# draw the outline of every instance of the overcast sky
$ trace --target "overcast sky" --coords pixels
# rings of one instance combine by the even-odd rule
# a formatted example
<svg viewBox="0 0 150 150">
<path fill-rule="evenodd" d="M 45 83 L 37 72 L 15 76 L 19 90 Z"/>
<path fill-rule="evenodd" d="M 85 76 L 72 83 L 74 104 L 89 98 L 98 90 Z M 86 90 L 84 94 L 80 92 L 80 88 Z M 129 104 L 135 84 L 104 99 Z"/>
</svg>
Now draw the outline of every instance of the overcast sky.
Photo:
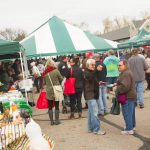
<svg viewBox="0 0 150 150">
<path fill-rule="evenodd" d="M 46 21 L 53 15 L 55 15 L 70 22 L 77 24 L 79 24 L 83 22 L 87 23 L 89 25 L 89 29 L 93 32 L 98 30 L 101 31 L 103 30 L 102 25 L 102 20 L 107 17 L 108 17 L 112 18 L 117 16 L 118 17 L 126 16 L 130 18 L 135 18 L 140 19 L 141 15 L 141 13 L 146 11 L 150 13 L 150 0 L 1 0 L 0 9 L 0 30 L 4 29 L 8 27 L 17 29 L 20 28 L 26 31 L 29 33 L 31 32 L 42 24 Z"/>
</svg>

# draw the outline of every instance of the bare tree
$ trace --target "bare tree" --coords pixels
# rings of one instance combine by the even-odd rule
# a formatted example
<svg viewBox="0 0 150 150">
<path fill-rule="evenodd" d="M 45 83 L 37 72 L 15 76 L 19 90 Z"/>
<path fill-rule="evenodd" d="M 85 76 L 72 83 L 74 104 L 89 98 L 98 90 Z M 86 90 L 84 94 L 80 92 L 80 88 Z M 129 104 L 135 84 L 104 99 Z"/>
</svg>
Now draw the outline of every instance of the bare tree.
<svg viewBox="0 0 150 150">
<path fill-rule="evenodd" d="M 140 14 L 142 18 L 142 19 L 146 19 L 150 18 L 150 13 L 146 11 L 145 12 L 141 12 Z"/>
<path fill-rule="evenodd" d="M 116 27 L 114 28 L 119 29 L 122 27 L 121 19 L 116 16 L 114 19 L 115 24 L 116 22 Z"/>
<path fill-rule="evenodd" d="M 104 19 L 103 22 L 104 29 L 104 33 L 106 33 L 112 30 L 112 21 L 108 18 L 110 17 L 108 17 Z"/>
<path fill-rule="evenodd" d="M 103 20 L 104 32 L 105 33 L 116 30 L 122 28 L 126 26 L 129 26 L 130 22 L 128 18 L 126 17 L 122 17 L 120 18 L 116 16 L 113 20 L 110 20 L 108 17 Z"/>
<path fill-rule="evenodd" d="M 0 35 L 2 35 L 5 39 L 10 40 L 16 41 L 20 41 L 26 37 L 26 32 L 25 31 L 20 29 L 15 29 L 7 28 L 5 29 L 0 31 Z"/>
<path fill-rule="evenodd" d="M 130 19 L 124 16 L 122 18 L 123 23 L 123 27 L 131 25 L 130 24 Z"/>
</svg>

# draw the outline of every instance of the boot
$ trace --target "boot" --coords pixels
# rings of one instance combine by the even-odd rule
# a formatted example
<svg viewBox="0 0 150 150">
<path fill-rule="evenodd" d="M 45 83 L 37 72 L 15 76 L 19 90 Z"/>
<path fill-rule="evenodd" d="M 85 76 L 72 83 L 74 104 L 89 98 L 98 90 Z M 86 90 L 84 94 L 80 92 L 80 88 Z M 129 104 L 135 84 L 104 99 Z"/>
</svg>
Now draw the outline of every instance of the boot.
<svg viewBox="0 0 150 150">
<path fill-rule="evenodd" d="M 49 117 L 50 119 L 51 125 L 54 125 L 53 116 L 53 110 L 48 110 Z"/>
<path fill-rule="evenodd" d="M 60 124 L 59 115 L 59 110 L 55 110 L 55 125 L 59 125 Z"/>
<path fill-rule="evenodd" d="M 78 112 L 78 117 L 79 119 L 82 118 L 82 112 Z"/>
<path fill-rule="evenodd" d="M 70 115 L 68 118 L 69 119 L 75 119 L 74 113 L 72 111 Z"/>
</svg>

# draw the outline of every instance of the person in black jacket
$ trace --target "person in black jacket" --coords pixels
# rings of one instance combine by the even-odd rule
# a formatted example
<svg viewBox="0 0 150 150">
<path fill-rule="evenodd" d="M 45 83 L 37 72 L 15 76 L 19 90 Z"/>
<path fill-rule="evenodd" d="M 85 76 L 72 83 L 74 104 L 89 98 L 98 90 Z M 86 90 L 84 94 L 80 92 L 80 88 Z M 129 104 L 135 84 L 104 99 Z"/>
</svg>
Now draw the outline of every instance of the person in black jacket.
<svg viewBox="0 0 150 150">
<path fill-rule="evenodd" d="M 108 109 L 106 89 L 106 80 L 107 70 L 105 65 L 101 62 L 100 61 L 100 56 L 97 52 L 95 55 L 94 53 L 93 59 L 95 59 L 96 63 L 96 73 L 97 79 L 99 83 L 99 97 L 97 103 L 98 101 L 98 107 L 99 111 L 98 114 L 101 115 L 108 114 Z"/>
<path fill-rule="evenodd" d="M 76 93 L 68 96 L 70 96 L 70 101 L 71 113 L 69 117 L 69 119 L 72 119 L 76 117 L 74 115 L 75 111 L 75 106 L 77 106 L 78 116 L 80 119 L 82 116 L 82 105 L 81 101 L 83 86 L 83 79 L 82 70 L 79 66 L 78 63 L 78 59 L 76 58 L 72 58 L 70 61 L 70 66 L 72 67 L 70 68 L 68 69 L 66 77 L 67 78 L 71 77 L 71 68 L 72 68 L 72 78 L 73 76 L 76 79 L 75 84 L 75 89 Z"/>
<path fill-rule="evenodd" d="M 66 72 L 68 68 L 67 63 L 68 59 L 67 56 L 62 56 L 62 60 L 58 65 L 58 69 L 62 76 L 65 77 L 66 76 Z"/>
<path fill-rule="evenodd" d="M 98 109 L 97 100 L 99 96 L 99 84 L 95 73 L 95 69 L 96 63 L 94 59 L 88 59 L 86 65 L 87 68 L 86 69 L 83 76 L 84 78 L 84 91 L 85 99 L 88 105 L 88 132 L 91 133 L 102 135 L 106 134 L 105 133 L 105 131 L 102 131 L 100 128 L 100 120 L 98 116 Z"/>
</svg>

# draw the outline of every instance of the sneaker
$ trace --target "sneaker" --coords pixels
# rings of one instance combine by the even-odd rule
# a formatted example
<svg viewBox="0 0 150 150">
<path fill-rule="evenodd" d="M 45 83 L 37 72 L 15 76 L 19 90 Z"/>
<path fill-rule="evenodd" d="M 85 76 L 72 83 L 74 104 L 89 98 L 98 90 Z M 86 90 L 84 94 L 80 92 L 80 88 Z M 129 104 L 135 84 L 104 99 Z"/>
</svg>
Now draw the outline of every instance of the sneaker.
<svg viewBox="0 0 150 150">
<path fill-rule="evenodd" d="M 136 128 L 134 126 L 133 131 L 136 131 Z"/>
<path fill-rule="evenodd" d="M 121 131 L 121 134 L 126 135 L 133 135 L 134 133 L 134 131 L 132 130 L 124 130 L 126 131 Z"/>
<path fill-rule="evenodd" d="M 100 130 L 96 132 L 92 132 L 95 134 L 101 135 L 105 135 L 107 133 L 104 131 Z"/>
<path fill-rule="evenodd" d="M 134 126 L 133 131 L 136 131 L 136 128 Z M 124 127 L 124 132 L 126 129 L 126 127 Z"/>
</svg>

